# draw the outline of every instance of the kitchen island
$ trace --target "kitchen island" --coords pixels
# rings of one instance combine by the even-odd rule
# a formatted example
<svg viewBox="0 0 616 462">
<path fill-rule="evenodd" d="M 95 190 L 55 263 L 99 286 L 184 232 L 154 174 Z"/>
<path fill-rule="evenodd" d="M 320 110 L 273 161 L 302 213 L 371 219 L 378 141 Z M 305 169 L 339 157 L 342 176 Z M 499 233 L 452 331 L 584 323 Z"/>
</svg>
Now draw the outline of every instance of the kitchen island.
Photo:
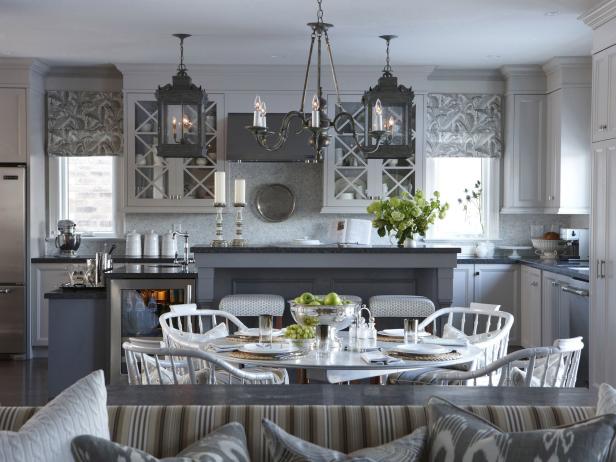
<svg viewBox="0 0 616 462">
<path fill-rule="evenodd" d="M 228 294 L 243 293 L 273 293 L 290 299 L 305 291 L 322 294 L 334 291 L 340 294 L 361 296 L 366 304 L 370 296 L 405 294 L 421 295 L 430 298 L 437 307 L 449 306 L 453 298 L 453 270 L 456 266 L 459 248 L 430 246 L 411 248 L 400 248 L 392 246 L 340 246 L 336 245 L 308 246 L 259 246 L 218 248 L 209 246 L 196 245 L 192 247 L 198 269 L 197 301 L 205 305 L 217 306 L 221 298 Z"/>
</svg>

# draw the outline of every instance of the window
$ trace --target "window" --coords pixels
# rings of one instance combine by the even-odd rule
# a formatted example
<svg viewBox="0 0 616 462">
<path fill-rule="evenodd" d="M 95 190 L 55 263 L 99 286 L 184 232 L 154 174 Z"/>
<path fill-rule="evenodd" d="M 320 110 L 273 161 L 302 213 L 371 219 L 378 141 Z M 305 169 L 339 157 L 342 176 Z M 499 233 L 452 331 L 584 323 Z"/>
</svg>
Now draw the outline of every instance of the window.
<svg viewBox="0 0 616 462">
<path fill-rule="evenodd" d="M 77 223 L 77 230 L 85 235 L 100 236 L 108 236 L 115 235 L 119 231 L 116 201 L 116 183 L 116 158 L 108 156 L 90 156 L 88 157 L 63 157 L 53 158 L 50 164 L 50 199 L 52 203 L 50 218 L 50 230 L 54 231 L 57 220 L 62 219 L 69 219 Z"/>
<path fill-rule="evenodd" d="M 499 185 L 498 179 L 499 165 L 498 159 L 463 157 L 438 157 L 427 159 L 427 194 L 437 190 L 441 193 L 441 200 L 449 203 L 450 207 L 444 220 L 438 220 L 430 230 L 428 238 L 439 240 L 481 239 L 498 238 L 498 219 Z M 479 180 L 480 198 L 473 197 L 473 191 L 477 192 L 476 184 Z"/>
</svg>

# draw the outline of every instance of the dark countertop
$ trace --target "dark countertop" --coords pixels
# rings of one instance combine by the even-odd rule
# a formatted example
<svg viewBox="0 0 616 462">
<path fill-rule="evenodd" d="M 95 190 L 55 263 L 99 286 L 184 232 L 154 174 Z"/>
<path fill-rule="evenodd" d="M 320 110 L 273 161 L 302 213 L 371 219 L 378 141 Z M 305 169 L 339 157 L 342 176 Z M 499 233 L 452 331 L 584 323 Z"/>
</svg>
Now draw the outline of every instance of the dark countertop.
<svg viewBox="0 0 616 462">
<path fill-rule="evenodd" d="M 282 391 L 280 385 L 182 385 L 180 393 L 178 386 L 139 386 L 115 385 L 107 387 L 108 405 L 214 405 L 223 403 L 227 405 L 298 405 L 425 405 L 431 396 L 439 396 L 461 406 L 472 405 L 483 405 L 586 406 L 596 406 L 596 392 L 581 388 L 558 389 L 554 388 L 491 387 L 421 386 L 388 386 L 357 384 L 346 386 L 324 384 L 296 385 L 285 385 Z"/>
<path fill-rule="evenodd" d="M 462 249 L 455 247 L 449 247 L 427 246 L 403 248 L 392 246 L 339 246 L 335 244 L 329 245 L 307 246 L 287 246 L 261 245 L 242 247 L 212 247 L 209 245 L 196 245 L 191 247 L 192 253 L 345 253 L 349 254 L 358 253 L 362 254 L 369 253 L 385 253 L 432 254 L 436 253 L 440 254 L 459 253 Z"/>
<path fill-rule="evenodd" d="M 57 255 L 49 255 L 51 256 L 36 257 L 31 259 L 31 263 L 85 263 L 87 259 L 95 258 L 95 255 L 78 255 L 74 257 L 70 257 Z M 175 258 L 165 257 L 134 257 L 123 255 L 118 255 L 112 254 L 112 260 L 116 263 L 172 263 Z"/>
<path fill-rule="evenodd" d="M 140 264 L 127 264 L 120 266 L 116 266 L 109 272 L 105 273 L 106 279 L 196 279 L 198 274 L 197 269 L 194 265 L 189 266 L 186 271 L 180 267 L 167 267 L 163 265 L 149 264 L 142 265 Z"/>
<path fill-rule="evenodd" d="M 458 264 L 514 264 L 519 263 L 519 260 L 512 259 L 506 256 L 498 256 L 482 258 L 478 257 L 470 256 L 460 256 L 456 259 Z"/>
<path fill-rule="evenodd" d="M 568 276 L 576 280 L 587 282 L 589 282 L 590 271 L 579 272 L 573 268 L 582 267 L 588 267 L 588 262 L 580 262 L 582 263 L 566 261 L 549 261 L 537 259 L 521 259 L 521 263 L 541 270 L 563 275 Z"/>
<path fill-rule="evenodd" d="M 107 295 L 105 286 L 100 288 L 59 288 L 44 294 L 44 299 L 106 299 Z"/>
</svg>

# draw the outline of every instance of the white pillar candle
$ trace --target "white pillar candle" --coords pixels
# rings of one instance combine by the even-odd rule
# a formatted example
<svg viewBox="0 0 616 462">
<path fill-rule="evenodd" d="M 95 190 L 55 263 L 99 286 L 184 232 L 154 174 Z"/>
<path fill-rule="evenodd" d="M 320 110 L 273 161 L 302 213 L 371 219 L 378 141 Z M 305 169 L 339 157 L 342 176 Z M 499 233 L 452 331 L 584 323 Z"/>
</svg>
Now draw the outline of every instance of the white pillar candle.
<svg viewBox="0 0 616 462">
<path fill-rule="evenodd" d="M 214 183 L 215 195 L 214 200 L 215 204 L 225 204 L 226 202 L 225 174 L 225 172 L 215 172 Z"/>
<path fill-rule="evenodd" d="M 383 116 L 382 105 L 380 99 L 377 99 L 374 110 L 373 130 L 378 131 L 382 131 L 383 129 Z"/>
<path fill-rule="evenodd" d="M 261 100 L 259 96 L 260 95 L 256 95 L 254 103 L 253 124 L 253 126 L 261 127 Z"/>
<path fill-rule="evenodd" d="M 320 110 L 319 112 L 320 105 L 318 96 L 316 94 L 313 96 L 312 103 L 311 126 L 314 127 L 319 127 L 320 125 Z"/>
<path fill-rule="evenodd" d="M 246 180 L 244 179 L 236 178 L 234 182 L 234 204 L 239 204 L 244 205 L 246 202 L 245 194 L 246 188 Z"/>
</svg>

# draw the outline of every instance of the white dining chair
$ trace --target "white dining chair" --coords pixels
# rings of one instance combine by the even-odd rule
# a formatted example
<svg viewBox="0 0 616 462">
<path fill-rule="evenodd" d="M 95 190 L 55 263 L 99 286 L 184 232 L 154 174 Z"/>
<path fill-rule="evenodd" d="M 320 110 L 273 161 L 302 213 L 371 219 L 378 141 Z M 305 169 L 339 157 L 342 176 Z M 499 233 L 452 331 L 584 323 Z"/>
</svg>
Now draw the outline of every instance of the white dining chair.
<svg viewBox="0 0 616 462">
<path fill-rule="evenodd" d="M 425 372 L 414 382 L 406 382 L 410 384 L 453 385 L 531 387 L 557 387 L 570 388 L 575 386 L 581 351 L 584 345 L 580 336 L 576 338 L 556 340 L 554 347 L 539 347 L 520 350 L 505 356 L 479 369 L 468 371 L 449 370 L 443 369 Z"/>
<path fill-rule="evenodd" d="M 451 333 L 450 337 L 460 337 L 481 350 L 481 354 L 471 363 L 463 366 L 454 366 L 458 369 L 464 369 L 471 370 L 481 368 L 507 355 L 509 338 L 514 321 L 514 316 L 508 312 L 471 310 L 467 308 L 442 308 L 421 322 L 418 327 L 420 331 L 430 328 L 433 334 L 442 337 L 444 332 Z M 398 384 L 421 383 L 424 372 L 409 371 L 398 374 L 389 375 L 389 383 Z M 448 370 L 440 368 L 433 371 Z M 488 379 L 483 379 L 486 383 Z"/>
<path fill-rule="evenodd" d="M 469 307 L 471 310 L 488 311 L 499 311 L 502 305 L 484 303 L 472 302 L 471 302 Z"/>
<path fill-rule="evenodd" d="M 202 334 L 217 326 L 220 322 L 224 322 L 230 331 L 232 327 L 235 330 L 243 330 L 247 329 L 246 325 L 234 315 L 230 313 L 218 310 L 204 309 L 198 309 L 197 304 L 182 304 L 180 305 L 170 305 L 170 313 L 164 313 L 158 321 L 164 320 L 166 325 L 176 328 L 182 332 Z M 165 334 L 165 326 L 161 321 L 161 326 L 163 329 L 163 337 Z"/>
<path fill-rule="evenodd" d="M 127 365 L 129 385 L 169 385 L 192 384 L 219 384 L 220 370 L 233 379 L 228 383 L 249 384 L 281 384 L 288 383 L 288 376 L 282 376 L 272 371 L 264 371 L 252 369 L 244 370 L 236 367 L 210 353 L 195 349 L 148 347 L 125 341 L 122 346 L 124 350 Z M 209 364 L 205 369 L 202 364 Z"/>
</svg>

